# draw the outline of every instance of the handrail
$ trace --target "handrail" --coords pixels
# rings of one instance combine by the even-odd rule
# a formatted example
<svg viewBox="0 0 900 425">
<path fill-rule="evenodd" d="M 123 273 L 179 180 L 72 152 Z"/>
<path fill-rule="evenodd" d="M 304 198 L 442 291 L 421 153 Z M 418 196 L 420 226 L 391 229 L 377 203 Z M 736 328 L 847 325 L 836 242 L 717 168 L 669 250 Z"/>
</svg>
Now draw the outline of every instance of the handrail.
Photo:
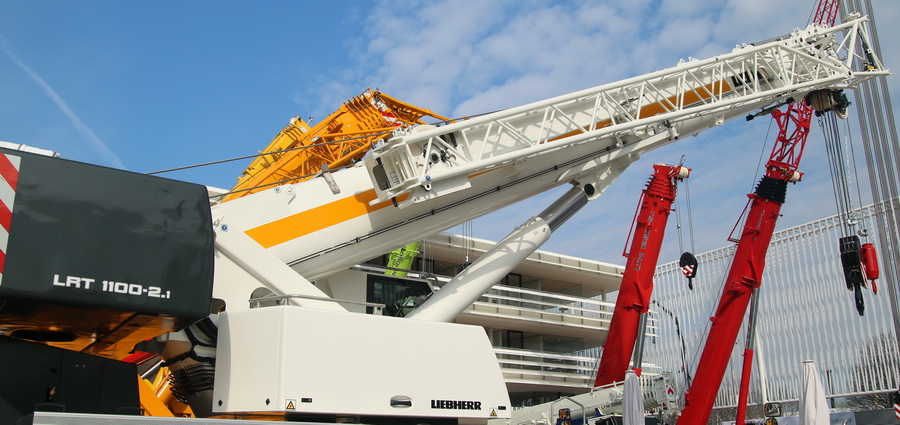
<svg viewBox="0 0 900 425">
<path fill-rule="evenodd" d="M 524 357 L 550 358 L 560 360 L 568 360 L 588 362 L 596 362 L 596 357 L 592 357 L 559 353 L 553 353 L 540 351 L 536 351 L 515 349 L 511 349 L 503 347 L 494 347 L 495 353 L 499 354 L 512 355 Z"/>
<path fill-rule="evenodd" d="M 598 312 L 610 315 L 614 313 L 612 306 L 608 309 L 594 308 L 587 306 L 582 307 L 566 304 L 560 304 L 547 301 L 524 298 L 520 298 L 486 293 L 480 298 L 488 298 L 523 303 L 538 304 L 548 306 L 554 308 L 563 308 L 573 310 L 578 310 L 594 312 Z M 556 298 L 551 295 L 547 295 L 542 298 Z M 583 303 L 586 304 L 597 304 L 593 303 Z"/>
<path fill-rule="evenodd" d="M 477 301 L 474 305 L 481 304 L 519 310 L 520 311 L 534 311 L 546 314 L 556 314 L 563 315 L 575 318 L 590 318 L 608 322 L 610 319 L 602 317 L 605 316 L 613 316 L 614 310 L 594 309 L 588 306 L 583 307 L 551 303 L 546 301 L 522 298 L 509 297 L 487 293 L 481 297 L 489 300 L 485 301 Z M 533 304 L 543 306 L 551 307 L 551 309 L 532 308 L 507 304 L 501 304 L 493 300 L 502 300 L 520 303 L 521 304 Z M 658 318 L 649 317 L 647 329 L 659 329 Z M 554 308 L 559 309 L 563 308 L 573 310 L 573 313 L 568 313 L 560 311 L 553 311 Z M 583 313 L 596 314 L 597 316 L 574 313 L 574 311 L 580 311 Z M 550 295 L 543 298 L 553 297 Z"/>
<path fill-rule="evenodd" d="M 563 396 L 556 400 L 551 403 L 550 408 L 550 416 L 552 416 L 554 407 L 558 402 L 562 402 L 563 400 L 567 400 L 581 407 L 582 415 L 582 421 L 586 423 L 585 406 L 574 399 L 568 396 Z"/>
<path fill-rule="evenodd" d="M 500 284 L 495 284 L 491 289 L 506 291 L 545 297 L 551 297 L 563 300 L 575 302 L 579 302 L 604 306 L 607 306 L 611 308 L 615 308 L 615 303 L 589 298 L 573 296 L 560 293 L 548 292 L 512 286 Z"/>
<path fill-rule="evenodd" d="M 599 357 L 580 354 L 570 354 L 507 348 L 508 347 L 494 347 L 493 349 L 500 363 L 527 365 L 579 370 L 584 366 L 570 364 L 547 362 L 542 360 L 569 361 L 587 365 L 591 365 L 590 370 L 594 371 Z M 661 367 L 655 364 L 644 362 L 642 366 L 646 375 L 650 376 L 657 375 L 661 372 Z M 521 357 L 521 360 L 509 358 L 505 356 L 512 356 Z M 538 359 L 538 361 L 523 360 L 526 358 Z"/>
<path fill-rule="evenodd" d="M 286 300 L 294 298 L 307 299 L 340 303 L 345 303 L 370 307 L 385 308 L 386 304 L 364 302 L 349 300 L 337 299 L 333 298 L 298 294 L 287 294 L 285 295 L 281 295 L 253 298 L 249 299 L 252 308 L 256 308 L 261 307 L 261 303 L 267 301 L 278 301 L 278 305 L 286 305 Z"/>
</svg>

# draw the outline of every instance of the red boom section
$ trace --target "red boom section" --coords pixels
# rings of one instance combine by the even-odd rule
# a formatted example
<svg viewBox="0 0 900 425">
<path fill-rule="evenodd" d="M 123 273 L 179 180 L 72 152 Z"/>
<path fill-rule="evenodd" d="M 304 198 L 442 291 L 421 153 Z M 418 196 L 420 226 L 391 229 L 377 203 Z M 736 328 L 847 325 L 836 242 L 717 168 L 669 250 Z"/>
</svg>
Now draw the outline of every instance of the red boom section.
<svg viewBox="0 0 900 425">
<path fill-rule="evenodd" d="M 819 2 L 813 19 L 813 23 L 817 23 L 829 26 L 833 26 L 836 20 L 840 4 L 840 0 L 819 0 Z"/>
<path fill-rule="evenodd" d="M 679 421 L 683 425 L 702 425 L 707 423 L 753 290 L 759 287 L 765 264 L 765 257 L 779 212 L 785 196 L 787 182 L 797 182 L 803 175 L 797 171 L 809 131 L 813 108 L 804 100 L 789 105 L 785 113 L 775 109 L 772 115 L 779 128 L 779 133 L 766 167 L 766 172 L 754 194 L 749 195 L 751 205 L 718 308 L 711 320 L 712 324 L 695 376 L 695 383 L 685 396 L 685 406 Z M 736 423 L 744 424 L 753 352 L 745 349 Z M 830 26 L 835 23 L 841 0 L 819 0 L 812 22 Z"/>
<path fill-rule="evenodd" d="M 715 314 L 710 320 L 713 322 L 695 376 L 694 384 L 685 397 L 685 404 L 679 424 L 706 424 L 720 386 L 744 316 L 748 306 L 752 289 L 758 288 L 765 264 L 765 256 L 783 200 L 787 182 L 765 176 L 762 180 L 755 193 L 750 195 L 751 205 L 733 261 L 720 302 Z M 782 202 L 760 195 L 760 187 L 765 186 L 781 186 Z M 778 191 L 770 187 L 762 189 L 769 192 Z"/>
<path fill-rule="evenodd" d="M 786 195 L 787 182 L 798 182 L 803 175 L 797 171 L 809 131 L 812 109 L 805 100 L 788 105 L 786 112 L 774 111 L 773 115 L 779 127 L 779 132 L 769 160 L 766 165 L 766 175 L 762 177 L 754 193 L 748 195 L 750 206 L 718 307 L 713 317 L 709 334 L 695 374 L 694 384 L 685 396 L 685 405 L 678 423 L 682 425 L 702 425 L 707 423 L 754 289 L 759 288 L 765 265 L 765 256 Z"/>
<path fill-rule="evenodd" d="M 630 251 L 625 254 L 627 261 L 613 316 L 610 325 L 594 386 L 599 386 L 624 381 L 624 377 L 637 337 L 640 314 L 648 312 L 653 286 L 652 279 L 655 271 L 672 203 L 675 199 L 677 181 L 688 177 L 690 170 L 681 166 L 672 166 L 657 164 L 654 168 L 654 173 L 642 193 L 634 226 L 634 232 Z"/>
</svg>

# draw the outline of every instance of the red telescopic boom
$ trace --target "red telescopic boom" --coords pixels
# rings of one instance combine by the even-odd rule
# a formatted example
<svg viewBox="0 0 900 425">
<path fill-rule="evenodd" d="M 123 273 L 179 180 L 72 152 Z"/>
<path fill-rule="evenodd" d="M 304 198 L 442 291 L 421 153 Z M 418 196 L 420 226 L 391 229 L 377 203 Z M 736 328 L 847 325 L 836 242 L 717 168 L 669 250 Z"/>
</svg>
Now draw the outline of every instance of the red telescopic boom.
<svg viewBox="0 0 900 425">
<path fill-rule="evenodd" d="M 750 207 L 720 301 L 714 316 L 710 318 L 712 325 L 695 374 L 694 384 L 685 396 L 685 406 L 678 422 L 683 425 L 702 425 L 707 423 L 727 366 L 735 342 L 753 293 L 760 287 L 767 251 L 781 207 L 785 199 L 787 183 L 800 181 L 802 175 L 798 169 L 809 131 L 814 108 L 805 100 L 789 104 L 785 112 L 774 110 L 772 115 L 779 129 L 775 145 L 766 166 L 766 173 L 753 194 L 749 194 Z M 744 356 L 736 425 L 744 425 L 753 352 L 749 344 Z M 836 21 L 840 0 L 820 0 L 813 21 L 831 27 Z M 809 98 L 817 100 L 827 111 L 831 106 L 832 92 L 824 90 L 810 94 Z"/>
<path fill-rule="evenodd" d="M 695 374 L 694 384 L 685 396 L 685 406 L 678 422 L 683 425 L 701 425 L 707 422 L 726 369 L 753 291 L 759 287 L 765 264 L 765 257 L 786 193 L 787 183 L 800 181 L 802 174 L 797 170 L 805 146 L 813 110 L 805 101 L 789 104 L 785 113 L 778 110 L 772 112 L 780 131 L 763 176 L 754 193 L 748 195 L 750 206 L 720 301 L 714 316 L 710 318 L 712 325 Z M 745 355 L 747 363 L 753 357 Z"/>
<path fill-rule="evenodd" d="M 637 338 L 641 338 L 638 327 L 640 316 L 648 311 L 653 287 L 652 279 L 655 271 L 672 203 L 676 195 L 676 182 L 689 177 L 690 169 L 682 166 L 672 166 L 657 164 L 654 168 L 654 173 L 642 193 L 633 227 L 633 237 L 630 251 L 622 254 L 628 258 L 614 313 L 610 325 L 594 386 L 599 386 L 623 381 Z M 640 376 L 640 365 L 635 363 L 634 367 Z"/>
</svg>

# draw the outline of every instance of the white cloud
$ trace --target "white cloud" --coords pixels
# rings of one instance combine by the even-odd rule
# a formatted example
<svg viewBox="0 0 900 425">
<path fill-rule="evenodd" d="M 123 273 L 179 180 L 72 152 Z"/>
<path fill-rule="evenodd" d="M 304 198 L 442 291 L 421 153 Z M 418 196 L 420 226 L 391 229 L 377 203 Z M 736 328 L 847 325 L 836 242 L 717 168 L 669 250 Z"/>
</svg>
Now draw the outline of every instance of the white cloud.
<svg viewBox="0 0 900 425">
<path fill-rule="evenodd" d="M 690 18 L 688 19 L 674 19 L 666 23 L 661 30 L 659 35 L 658 42 L 654 45 L 661 50 L 676 49 L 680 50 L 687 46 L 694 46 L 695 49 L 701 48 L 710 40 L 711 30 L 713 23 L 707 19 Z"/>
<path fill-rule="evenodd" d="M 806 27 L 810 12 L 813 5 L 812 2 L 788 2 L 781 0 L 729 0 L 716 24 L 715 33 L 716 37 L 727 40 L 731 40 L 735 43 L 751 43 L 790 33 L 793 29 Z"/>
<path fill-rule="evenodd" d="M 463 74 L 472 54 L 472 47 L 503 19 L 504 1 L 467 2 L 449 1 L 447 2 L 422 4 L 414 2 L 386 2 L 375 8 L 367 34 L 371 36 L 365 61 L 378 64 L 374 76 L 366 76 L 377 86 L 389 94 L 414 104 L 423 105 L 437 112 L 446 112 L 455 101 L 454 91 L 465 78 Z"/>
<path fill-rule="evenodd" d="M 69 119 L 78 131 L 84 137 L 90 142 L 90 147 L 101 156 L 104 162 L 111 166 L 122 169 L 126 168 L 124 164 L 116 154 L 94 133 L 92 129 L 85 124 L 54 89 L 39 75 L 29 67 L 17 56 L 9 45 L 4 37 L 0 34 L 0 45 L 7 56 L 35 82 L 53 101 L 57 106 Z"/>
<path fill-rule="evenodd" d="M 497 0 L 474 3 L 445 2 L 431 3 L 422 9 L 400 6 L 395 2 L 384 4 L 373 13 L 367 32 L 372 36 L 366 62 L 380 62 L 375 76 L 368 76 L 380 88 L 392 95 L 446 114 L 472 114 L 520 104 L 618 79 L 628 74 L 627 45 L 637 42 L 641 33 L 639 14 L 631 8 L 621 10 L 605 4 L 561 5 L 543 1 L 515 2 Z M 631 40 L 623 44 L 619 40 Z"/>
</svg>

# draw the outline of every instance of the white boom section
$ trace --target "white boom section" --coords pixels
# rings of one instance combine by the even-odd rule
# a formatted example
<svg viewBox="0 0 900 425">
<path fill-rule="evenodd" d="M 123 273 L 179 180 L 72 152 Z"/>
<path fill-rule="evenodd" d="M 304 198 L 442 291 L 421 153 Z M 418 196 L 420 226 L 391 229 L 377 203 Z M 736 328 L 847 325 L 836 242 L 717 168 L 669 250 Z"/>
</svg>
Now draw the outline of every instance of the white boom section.
<svg viewBox="0 0 900 425">
<path fill-rule="evenodd" d="M 743 115 L 750 110 L 792 97 L 797 99 L 812 90 L 856 83 L 886 72 L 852 72 L 849 62 L 855 54 L 852 49 L 863 18 L 832 28 L 813 26 L 780 39 L 756 46 L 750 45 L 738 48 L 730 54 L 681 63 L 677 67 L 621 81 L 415 133 L 398 135 L 375 149 L 366 163 L 379 190 L 375 204 L 409 194 L 399 205 L 422 202 L 471 187 L 470 176 L 504 165 L 518 164 L 574 145 L 590 143 L 597 147 L 644 152 L 668 143 L 682 135 L 694 133 Z M 848 30 L 849 34 L 841 44 L 834 44 L 833 36 Z M 873 64 L 875 71 L 882 71 L 879 64 Z"/>
<path fill-rule="evenodd" d="M 554 401 L 527 407 L 513 411 L 510 419 L 493 419 L 488 421 L 488 425 L 556 425 L 559 409 L 566 408 L 571 409 L 571 421 L 575 424 L 583 424 L 594 423 L 596 419 L 610 415 L 623 415 L 623 397 L 624 383 L 617 382 L 601 387 L 595 387 L 589 392 L 569 397 L 564 397 Z M 673 423 L 680 413 L 676 394 L 674 378 L 670 373 L 659 375 L 644 374 L 640 379 L 641 391 L 645 409 L 653 409 L 650 415 L 662 415 L 665 423 Z"/>
<path fill-rule="evenodd" d="M 642 153 L 766 107 L 800 97 L 815 89 L 853 86 L 865 80 L 889 73 L 877 61 L 864 69 L 852 69 L 857 34 L 865 35 L 863 17 L 832 28 L 813 26 L 772 42 L 738 47 L 731 53 L 704 60 L 689 60 L 673 68 L 440 127 L 397 135 L 372 151 L 357 167 L 334 172 L 332 177 L 340 192 L 335 194 L 324 178 L 278 187 L 212 207 L 217 232 L 243 232 L 266 251 L 311 282 L 380 255 L 402 245 L 465 222 L 566 183 L 595 187 L 592 199 L 598 197 L 621 172 Z M 241 273 L 217 273 L 215 295 L 226 297 L 229 308 L 245 306 L 250 292 L 262 285 L 283 296 L 270 278 L 255 279 L 266 266 L 236 250 L 220 256 L 222 269 Z M 286 286 L 294 293 L 316 294 L 317 289 L 299 280 Z"/>
<path fill-rule="evenodd" d="M 448 322 L 453 320 L 488 290 L 549 239 L 552 233 L 587 203 L 594 190 L 593 186 L 585 187 L 575 186 L 546 209 L 538 217 L 533 217 L 521 225 L 460 273 L 406 317 L 421 320 Z"/>
<path fill-rule="evenodd" d="M 445 322 L 450 322 L 481 296 L 493 285 L 499 281 L 529 255 L 539 248 L 551 235 L 550 226 L 540 217 L 533 217 L 525 223 L 517 228 L 449 282 L 420 306 L 406 317 L 412 319 Z"/>
</svg>

